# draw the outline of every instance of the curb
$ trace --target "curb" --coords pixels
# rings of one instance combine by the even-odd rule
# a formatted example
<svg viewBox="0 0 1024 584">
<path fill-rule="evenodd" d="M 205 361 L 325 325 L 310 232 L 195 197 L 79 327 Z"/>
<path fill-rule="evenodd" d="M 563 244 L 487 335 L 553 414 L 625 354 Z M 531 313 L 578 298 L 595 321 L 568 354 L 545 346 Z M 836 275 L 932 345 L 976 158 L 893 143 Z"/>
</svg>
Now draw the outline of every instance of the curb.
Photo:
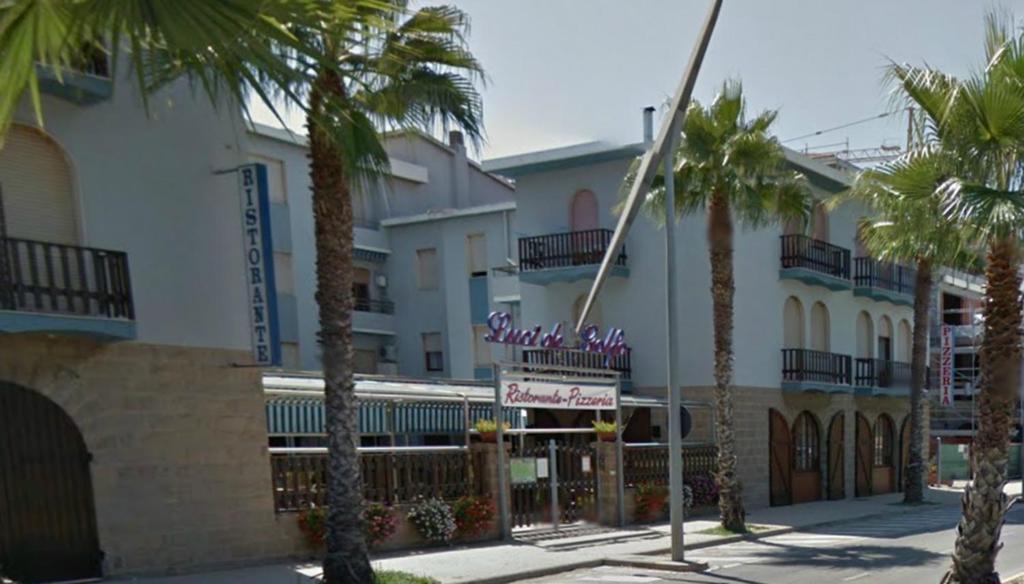
<svg viewBox="0 0 1024 584">
<path fill-rule="evenodd" d="M 605 564 L 606 559 L 593 559 L 532 570 L 523 571 L 518 573 L 464 581 L 459 584 L 506 584 L 520 580 L 538 578 L 581 569 L 587 569 L 601 566 Z"/>
<path fill-rule="evenodd" d="M 1015 575 L 1004 581 L 1004 584 L 1024 584 L 1024 572 L 1019 574 Z"/>
</svg>

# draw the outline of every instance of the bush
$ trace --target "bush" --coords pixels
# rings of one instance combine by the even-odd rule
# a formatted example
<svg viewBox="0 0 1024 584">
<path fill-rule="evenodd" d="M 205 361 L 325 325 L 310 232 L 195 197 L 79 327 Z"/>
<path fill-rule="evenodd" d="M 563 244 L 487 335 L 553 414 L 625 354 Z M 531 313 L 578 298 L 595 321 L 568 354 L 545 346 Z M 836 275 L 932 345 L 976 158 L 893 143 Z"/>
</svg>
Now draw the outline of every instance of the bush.
<svg viewBox="0 0 1024 584">
<path fill-rule="evenodd" d="M 481 418 L 476 421 L 474 425 L 475 430 L 480 433 L 488 433 L 497 431 L 497 423 L 492 419 L 487 419 Z M 511 427 L 507 421 L 502 423 L 503 430 L 509 430 Z"/>
<path fill-rule="evenodd" d="M 377 503 L 372 503 L 365 508 L 363 513 L 364 533 L 367 542 L 370 546 L 374 546 L 384 542 L 396 532 L 398 524 L 398 520 L 389 508 Z"/>
<path fill-rule="evenodd" d="M 428 577 L 418 576 L 404 572 L 387 570 L 389 571 L 376 571 L 374 574 L 374 580 L 373 584 L 440 584 L 437 580 Z"/>
<path fill-rule="evenodd" d="M 442 500 L 435 498 L 420 501 L 407 515 L 407 518 L 421 536 L 425 539 L 432 542 L 450 542 L 456 529 L 455 519 L 450 506 Z"/>
<path fill-rule="evenodd" d="M 667 486 L 650 483 L 642 483 L 637 486 L 635 494 L 636 512 L 637 516 L 644 519 L 655 519 L 659 517 L 666 503 L 669 492 Z"/>
<path fill-rule="evenodd" d="M 457 534 L 461 537 L 473 537 L 485 533 L 490 527 L 496 513 L 495 505 L 488 498 L 465 496 L 456 501 L 453 507 L 453 511 Z"/>
<path fill-rule="evenodd" d="M 712 476 L 708 472 L 691 476 L 686 478 L 685 483 L 692 491 L 693 505 L 698 507 L 715 505 L 718 501 L 718 489 L 717 484 Z"/>
</svg>

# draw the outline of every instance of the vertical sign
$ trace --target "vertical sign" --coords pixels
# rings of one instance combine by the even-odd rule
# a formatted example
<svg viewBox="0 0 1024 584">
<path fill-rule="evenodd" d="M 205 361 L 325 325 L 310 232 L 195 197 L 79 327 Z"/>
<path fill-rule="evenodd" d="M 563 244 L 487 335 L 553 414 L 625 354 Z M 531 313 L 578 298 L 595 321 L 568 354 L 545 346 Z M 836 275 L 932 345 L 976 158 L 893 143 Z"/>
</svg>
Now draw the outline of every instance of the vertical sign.
<svg viewBox="0 0 1024 584">
<path fill-rule="evenodd" d="M 944 406 L 949 406 L 953 405 L 953 335 L 952 326 L 944 324 L 940 328 L 941 333 L 940 374 L 940 404 Z"/>
<path fill-rule="evenodd" d="M 238 168 L 245 273 L 248 294 L 247 303 L 254 361 L 260 365 L 277 365 L 281 364 L 276 295 L 267 175 L 266 167 L 261 164 L 248 164 Z"/>
</svg>

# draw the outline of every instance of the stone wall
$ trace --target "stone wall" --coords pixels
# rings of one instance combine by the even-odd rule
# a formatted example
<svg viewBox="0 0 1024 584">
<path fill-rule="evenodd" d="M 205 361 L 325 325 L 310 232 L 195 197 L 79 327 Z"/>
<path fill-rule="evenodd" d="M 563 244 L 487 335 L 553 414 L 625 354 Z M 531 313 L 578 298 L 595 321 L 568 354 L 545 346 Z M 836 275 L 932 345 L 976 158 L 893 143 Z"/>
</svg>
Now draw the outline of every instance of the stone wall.
<svg viewBox="0 0 1024 584">
<path fill-rule="evenodd" d="M 177 572 L 289 557 L 301 553 L 302 543 L 293 516 L 276 516 L 273 507 L 260 368 L 234 366 L 251 360 L 245 352 L 125 343 L 103 344 L 87 340 L 43 335 L 0 336 L 0 379 L 35 390 L 61 406 L 77 424 L 90 451 L 100 545 L 105 554 L 104 569 L 107 574 Z"/>
<path fill-rule="evenodd" d="M 845 497 L 853 498 L 855 491 L 855 416 L 859 411 L 873 424 L 880 413 L 888 413 L 894 422 L 895 440 L 898 455 L 900 426 L 909 412 L 909 400 L 905 398 L 883 397 L 856 397 L 851 394 L 831 394 L 803 392 L 786 392 L 776 388 L 752 387 L 735 387 L 733 391 L 739 477 L 743 487 L 745 505 L 750 509 L 768 506 L 770 501 L 769 454 L 769 409 L 779 410 L 790 426 L 802 411 L 810 411 L 818 422 L 822 472 L 822 490 L 827 488 L 828 466 L 828 428 L 833 416 L 839 412 L 845 412 L 844 465 Z M 683 387 L 684 400 L 713 400 L 713 387 Z"/>
</svg>

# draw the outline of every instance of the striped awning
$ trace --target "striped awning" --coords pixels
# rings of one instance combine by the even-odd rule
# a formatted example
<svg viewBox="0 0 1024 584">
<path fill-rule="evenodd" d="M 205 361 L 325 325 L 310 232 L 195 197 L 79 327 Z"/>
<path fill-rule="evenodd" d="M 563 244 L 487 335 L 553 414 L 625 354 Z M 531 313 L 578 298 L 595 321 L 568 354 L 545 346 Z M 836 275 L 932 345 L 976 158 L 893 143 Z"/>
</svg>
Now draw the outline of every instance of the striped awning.
<svg viewBox="0 0 1024 584">
<path fill-rule="evenodd" d="M 388 434 L 392 431 L 396 434 L 457 434 L 465 431 L 463 405 L 458 403 L 443 403 L 415 402 L 409 403 L 359 400 L 359 431 L 363 434 Z M 266 402 L 268 433 L 272 435 L 315 435 L 325 433 L 325 418 L 323 402 L 319 400 L 272 400 Z M 471 426 L 479 419 L 493 419 L 493 410 L 489 404 L 470 403 L 469 408 L 469 422 Z M 524 425 L 520 410 L 505 408 L 504 417 L 513 427 L 520 428 Z"/>
</svg>

